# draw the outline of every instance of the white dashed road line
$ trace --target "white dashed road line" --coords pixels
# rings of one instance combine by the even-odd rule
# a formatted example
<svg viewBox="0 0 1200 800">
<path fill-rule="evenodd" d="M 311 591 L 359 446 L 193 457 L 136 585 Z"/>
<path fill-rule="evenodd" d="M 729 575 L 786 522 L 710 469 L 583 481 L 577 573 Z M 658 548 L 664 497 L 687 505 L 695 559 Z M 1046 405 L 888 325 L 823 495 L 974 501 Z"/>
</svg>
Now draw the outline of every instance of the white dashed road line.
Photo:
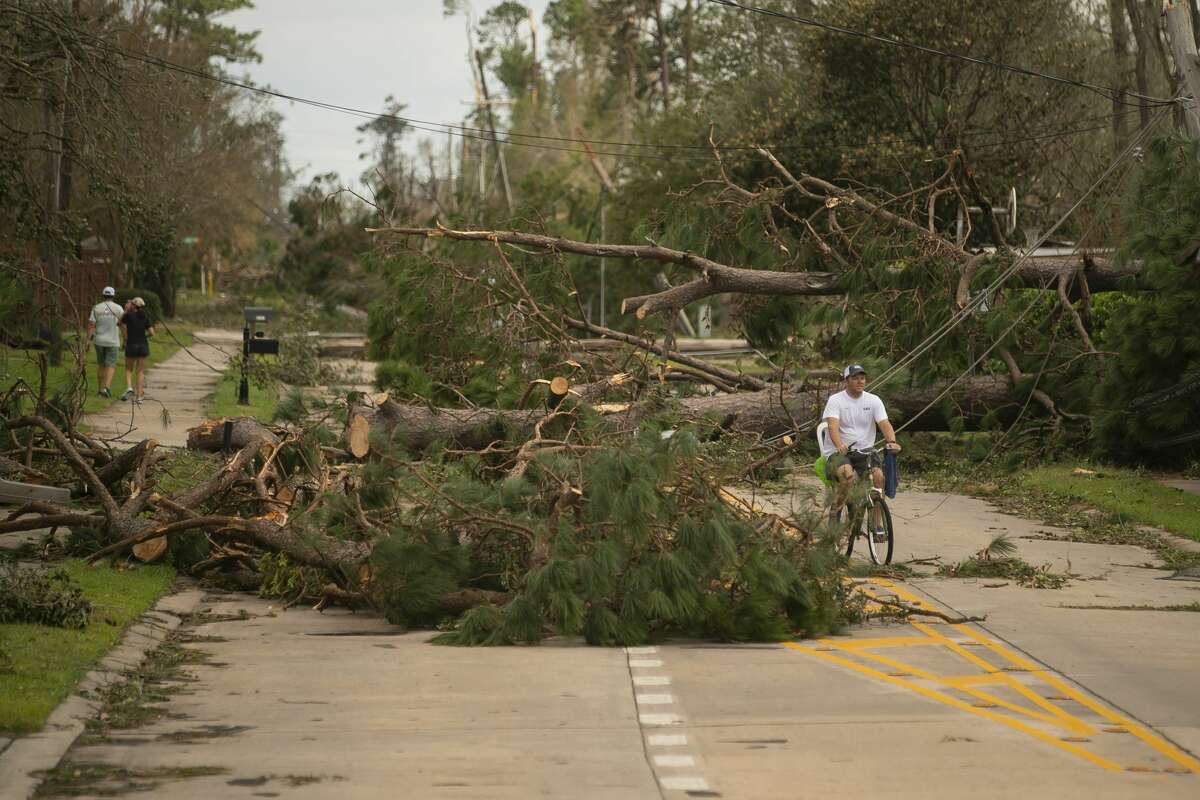
<svg viewBox="0 0 1200 800">
<path fill-rule="evenodd" d="M 670 685 L 671 681 L 669 676 L 653 675 L 647 676 L 634 676 L 633 681 L 635 687 L 664 686 Z"/>
<path fill-rule="evenodd" d="M 667 705 L 675 703 L 674 698 L 671 694 L 638 694 L 636 697 L 637 703 L 639 707 L 651 705 Z"/>
<path fill-rule="evenodd" d="M 639 722 L 642 728 L 646 747 L 655 776 L 663 790 L 671 792 L 710 792 L 709 784 L 697 768 L 696 758 L 686 751 L 689 741 L 686 734 L 667 734 L 654 731 L 665 727 L 684 725 L 686 720 L 679 710 L 676 696 L 669 693 L 637 692 L 639 688 L 671 686 L 671 678 L 667 675 L 647 671 L 663 669 L 663 660 L 653 657 L 658 655 L 658 647 L 626 647 L 628 663 L 635 691 Z"/>
<path fill-rule="evenodd" d="M 646 738 L 647 744 L 651 747 L 683 747 L 687 746 L 688 742 L 687 736 L 682 734 L 648 734 Z"/>
<path fill-rule="evenodd" d="M 657 659 L 629 659 L 629 668 L 658 668 L 662 667 L 662 661 Z"/>
</svg>

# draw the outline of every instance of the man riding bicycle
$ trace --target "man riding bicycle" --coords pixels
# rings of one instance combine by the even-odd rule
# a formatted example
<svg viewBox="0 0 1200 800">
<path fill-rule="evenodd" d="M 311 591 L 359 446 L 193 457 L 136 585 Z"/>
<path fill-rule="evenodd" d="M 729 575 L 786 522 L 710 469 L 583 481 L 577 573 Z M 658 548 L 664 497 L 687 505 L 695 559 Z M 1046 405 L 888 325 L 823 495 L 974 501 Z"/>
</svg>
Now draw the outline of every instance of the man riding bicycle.
<svg viewBox="0 0 1200 800">
<path fill-rule="evenodd" d="M 862 477 L 869 471 L 874 487 L 883 490 L 884 477 L 879 456 L 873 449 L 878 427 L 883 431 L 887 448 L 897 452 L 901 449 L 881 398 L 866 391 L 866 371 L 861 365 L 853 364 L 843 370 L 845 389 L 829 397 L 822 416 L 827 425 L 827 435 L 821 442 L 827 479 L 836 482 L 836 495 L 831 514 L 836 518 L 846 501 L 849 490 L 857 476 Z M 876 518 L 871 522 L 877 526 L 879 512 L 876 508 Z"/>
</svg>

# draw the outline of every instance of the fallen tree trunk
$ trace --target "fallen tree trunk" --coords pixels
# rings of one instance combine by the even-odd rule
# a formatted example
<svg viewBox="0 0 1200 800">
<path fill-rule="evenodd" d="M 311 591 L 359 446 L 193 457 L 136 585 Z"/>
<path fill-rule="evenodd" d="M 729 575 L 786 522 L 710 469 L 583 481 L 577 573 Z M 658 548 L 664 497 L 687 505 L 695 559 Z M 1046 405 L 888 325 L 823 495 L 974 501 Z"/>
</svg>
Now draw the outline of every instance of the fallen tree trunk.
<svg viewBox="0 0 1200 800">
<path fill-rule="evenodd" d="M 465 449 L 482 449 L 504 438 L 506 431 L 528 434 L 545 411 L 516 411 L 492 409 L 453 409 L 403 404 L 388 399 L 379 409 L 358 411 L 366 416 L 373 428 L 382 427 L 395 440 L 419 451 L 436 440 Z M 770 436 L 788 431 L 796 425 L 812 421 L 820 415 L 829 396 L 840 390 L 839 384 L 825 384 L 802 388 L 768 389 L 711 396 L 683 398 L 679 402 L 692 418 L 711 417 L 727 430 Z M 925 387 L 897 389 L 881 393 L 891 418 L 898 423 L 920 415 L 910 430 L 944 430 L 949 422 L 941 408 L 944 399 L 939 396 L 949 385 L 944 382 Z M 963 379 L 946 395 L 968 422 L 1016 403 L 1010 379 L 1004 376 L 979 376 Z M 603 408 L 623 425 L 635 425 L 645 408 L 639 403 L 616 403 Z"/>
<path fill-rule="evenodd" d="M 484 449 L 490 444 L 505 438 L 507 431 L 531 431 L 534 425 L 546 412 L 541 409 L 526 410 L 466 409 L 439 408 L 426 405 L 402 404 L 388 398 L 376 408 L 358 407 L 351 412 L 351 416 L 365 419 L 371 430 L 385 430 L 390 438 L 402 443 L 411 450 L 423 450 L 435 442 L 439 442 L 467 449 Z"/>
<path fill-rule="evenodd" d="M 252 417 L 239 417 L 207 421 L 189 430 L 187 442 L 188 449 L 214 452 L 222 450 L 224 445 L 224 423 L 231 422 L 233 426 L 230 447 L 239 450 L 255 442 L 262 441 L 277 445 L 279 439 L 275 432 Z"/>
<path fill-rule="evenodd" d="M 443 227 L 433 228 L 391 227 L 371 229 L 367 232 L 430 237 L 491 244 L 502 243 L 585 256 L 669 263 L 700 273 L 692 280 L 652 294 L 625 298 L 621 307 L 623 313 L 634 312 L 638 318 L 661 312 L 671 313 L 705 297 L 726 293 L 777 296 L 824 296 L 846 294 L 845 275 L 837 272 L 787 272 L 765 269 L 752 269 L 719 263 L 694 253 L 655 245 L 623 245 L 585 242 L 518 231 L 476 230 L 454 230 Z M 1146 288 L 1136 282 L 1142 266 L 1137 263 L 1122 265 L 1088 254 L 1058 257 L 1030 257 L 1025 259 L 1014 275 L 1017 283 L 1027 286 L 1051 286 L 1058 277 L 1080 275 L 1086 278 L 1091 292 Z M 948 256 L 964 262 L 972 257 L 969 252 L 946 245 Z M 982 256 L 986 259 L 999 258 L 1004 254 Z M 940 242 L 942 238 L 923 232 Z"/>
<path fill-rule="evenodd" d="M 688 398 L 681 401 L 693 416 L 714 415 L 720 418 L 723 427 L 749 433 L 773 435 L 792 430 L 795 423 L 803 424 L 818 418 L 823 411 L 828 397 L 841 389 L 841 385 L 832 383 L 797 389 L 773 389 L 709 397 Z M 927 387 L 881 390 L 880 394 L 892 420 L 898 424 L 921 414 L 910 430 L 944 430 L 949 422 L 940 407 L 939 395 L 946 390 L 948 382 L 940 382 Z M 1014 403 L 1011 380 L 1003 376 L 977 376 L 961 380 L 947 395 L 969 421 Z"/>
<path fill-rule="evenodd" d="M 108 463 L 96 470 L 97 476 L 105 486 L 110 487 L 130 472 L 136 469 L 149 454 L 157 447 L 158 443 L 156 439 L 146 439 L 134 446 L 119 453 Z M 83 486 L 76 493 L 77 497 L 83 493 Z"/>
</svg>

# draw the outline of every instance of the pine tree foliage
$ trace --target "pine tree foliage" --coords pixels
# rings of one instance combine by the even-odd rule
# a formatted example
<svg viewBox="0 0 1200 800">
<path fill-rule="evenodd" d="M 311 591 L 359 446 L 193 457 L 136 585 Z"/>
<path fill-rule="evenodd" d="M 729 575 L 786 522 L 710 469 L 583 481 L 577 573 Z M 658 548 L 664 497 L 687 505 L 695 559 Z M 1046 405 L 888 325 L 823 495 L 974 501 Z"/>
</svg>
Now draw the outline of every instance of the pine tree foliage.
<svg viewBox="0 0 1200 800">
<path fill-rule="evenodd" d="M 1126 295 L 1111 304 L 1102 336 L 1104 350 L 1116 351 L 1092 397 L 1096 408 L 1095 445 L 1101 455 L 1160 464 L 1186 464 L 1200 457 L 1200 437 L 1193 436 L 1200 413 L 1200 332 L 1191 321 L 1200 298 L 1194 252 L 1200 233 L 1200 144 L 1167 137 L 1149 147 L 1139 181 L 1126 208 L 1126 226 L 1129 232 L 1125 256 L 1143 261 L 1142 275 L 1158 290 L 1151 295 Z"/>
<path fill-rule="evenodd" d="M 602 419 L 561 408 L 542 434 L 567 443 L 517 454 L 522 442 L 496 443 L 493 453 L 409 462 L 407 476 L 381 469 L 362 483 L 377 488 L 357 495 L 368 518 L 390 518 L 386 533 L 377 537 L 364 590 L 399 625 L 429 625 L 441 621 L 448 596 L 471 589 L 504 593 L 502 603 L 475 606 L 438 638 L 443 644 L 532 644 L 550 635 L 579 636 L 596 645 L 629 645 L 676 633 L 732 640 L 771 640 L 837 629 L 847 619 L 843 564 L 830 543 L 801 532 L 817 528 L 811 519 L 787 525 L 768 517 L 746 518 L 723 495 L 721 481 L 746 462 L 735 439 L 707 441 L 713 430 L 702 425 L 679 426 L 669 413 L 641 422 L 638 431 L 617 446 L 599 444 L 614 433 Z M 330 515 L 327 530 L 350 531 L 352 522 Z"/>
</svg>

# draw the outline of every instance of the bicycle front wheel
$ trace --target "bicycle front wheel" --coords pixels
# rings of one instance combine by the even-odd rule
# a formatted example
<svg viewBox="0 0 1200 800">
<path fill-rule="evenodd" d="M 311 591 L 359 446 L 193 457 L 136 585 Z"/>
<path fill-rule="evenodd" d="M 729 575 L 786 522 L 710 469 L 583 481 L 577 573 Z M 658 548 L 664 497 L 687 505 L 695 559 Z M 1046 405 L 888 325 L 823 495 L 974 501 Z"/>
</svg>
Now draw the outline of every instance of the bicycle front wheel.
<svg viewBox="0 0 1200 800">
<path fill-rule="evenodd" d="M 847 502 L 838 513 L 837 519 L 839 524 L 845 523 L 846 537 L 845 555 L 847 559 L 851 557 L 856 539 L 861 533 L 864 515 L 853 503 Z"/>
<path fill-rule="evenodd" d="M 879 526 L 875 525 L 874 519 L 865 517 L 874 517 L 874 510 L 868 515 L 864 515 L 864 528 L 870 556 L 873 562 L 878 565 L 890 564 L 893 555 L 894 539 L 893 521 L 889 509 L 884 498 L 880 497 L 874 501 L 874 507 L 879 511 Z"/>
</svg>

